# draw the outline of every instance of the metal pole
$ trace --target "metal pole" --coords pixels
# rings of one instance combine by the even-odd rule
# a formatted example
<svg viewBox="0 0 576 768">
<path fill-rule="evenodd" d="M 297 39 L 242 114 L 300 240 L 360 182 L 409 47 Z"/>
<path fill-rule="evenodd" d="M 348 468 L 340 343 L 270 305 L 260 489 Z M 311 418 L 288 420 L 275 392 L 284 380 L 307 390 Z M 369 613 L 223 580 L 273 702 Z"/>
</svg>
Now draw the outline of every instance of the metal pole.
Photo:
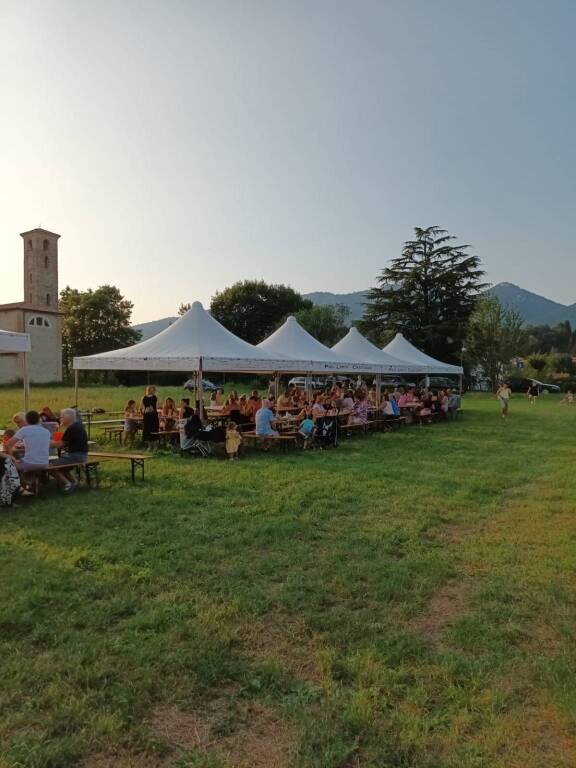
<svg viewBox="0 0 576 768">
<path fill-rule="evenodd" d="M 79 370 L 76 369 L 74 372 L 74 405 L 77 410 L 78 408 L 79 383 Z"/>
<path fill-rule="evenodd" d="M 381 375 L 379 372 L 376 376 L 376 405 L 378 411 L 380 409 L 381 397 Z"/>
<path fill-rule="evenodd" d="M 30 391 L 29 371 L 28 366 L 28 355 L 25 351 L 23 354 L 23 377 L 24 399 L 24 403 L 25 411 L 29 411 Z"/>
<path fill-rule="evenodd" d="M 198 379 L 198 399 L 200 403 L 200 418 L 204 423 L 204 414 L 203 391 L 203 378 L 202 361 L 201 357 L 199 362 Z"/>
<path fill-rule="evenodd" d="M 274 376 L 274 396 L 277 400 L 279 396 L 279 381 L 280 377 L 277 371 Z"/>
</svg>

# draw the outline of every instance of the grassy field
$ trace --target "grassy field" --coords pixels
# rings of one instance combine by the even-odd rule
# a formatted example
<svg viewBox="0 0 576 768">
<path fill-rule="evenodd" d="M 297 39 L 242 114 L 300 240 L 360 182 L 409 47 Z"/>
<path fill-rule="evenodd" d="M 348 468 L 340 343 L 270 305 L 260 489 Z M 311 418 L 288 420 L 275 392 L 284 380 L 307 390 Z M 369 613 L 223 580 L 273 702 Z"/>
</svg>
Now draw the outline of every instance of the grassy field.
<svg viewBox="0 0 576 768">
<path fill-rule="evenodd" d="M 542 397 L 533 408 L 520 395 L 512 400 L 510 420 L 503 423 L 494 398 L 468 395 L 463 421 L 353 439 L 335 451 L 268 455 L 253 453 L 238 463 L 160 455 L 150 462 L 146 484 L 131 486 L 125 464 L 102 465 L 102 488 L 65 497 L 53 492 L 31 504 L 0 513 L 0 766 L 33 768 L 222 768 L 226 766 L 265 768 L 552 768 L 576 765 L 576 483 L 575 462 L 576 410 L 560 406 L 555 396 Z M 82 405 L 122 406 L 129 390 L 94 389 L 84 392 Z M 19 406 L 19 393 L 0 389 L 0 423 Z M 69 404 L 69 391 L 35 392 L 35 404 Z"/>
</svg>

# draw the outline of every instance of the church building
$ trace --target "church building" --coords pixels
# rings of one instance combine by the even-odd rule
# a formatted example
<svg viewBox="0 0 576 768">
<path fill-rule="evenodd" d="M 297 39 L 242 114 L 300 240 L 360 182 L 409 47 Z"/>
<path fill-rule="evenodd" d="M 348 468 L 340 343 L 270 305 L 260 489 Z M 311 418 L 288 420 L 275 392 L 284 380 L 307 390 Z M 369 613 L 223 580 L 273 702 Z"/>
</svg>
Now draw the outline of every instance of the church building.
<svg viewBox="0 0 576 768">
<path fill-rule="evenodd" d="M 31 338 L 31 351 L 28 356 L 29 377 L 32 383 L 62 382 L 62 316 L 58 309 L 58 243 L 59 235 L 40 228 L 22 233 L 24 252 L 24 301 L 0 305 L 0 329 L 4 330 L 29 333 Z M 0 383 L 11 383 L 23 379 L 21 355 L 2 354 L 0 358 Z"/>
</svg>

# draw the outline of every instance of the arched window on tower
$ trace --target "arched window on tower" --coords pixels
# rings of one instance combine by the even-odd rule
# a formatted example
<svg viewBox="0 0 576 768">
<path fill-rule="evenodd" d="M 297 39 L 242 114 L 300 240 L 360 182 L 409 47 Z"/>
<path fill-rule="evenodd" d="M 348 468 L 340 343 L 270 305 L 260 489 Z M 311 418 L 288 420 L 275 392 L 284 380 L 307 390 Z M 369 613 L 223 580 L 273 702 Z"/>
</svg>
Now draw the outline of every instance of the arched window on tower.
<svg viewBox="0 0 576 768">
<path fill-rule="evenodd" d="M 51 302 L 51 297 L 50 293 L 47 293 L 46 296 L 46 305 L 49 306 L 50 306 Z"/>
<path fill-rule="evenodd" d="M 43 242 L 43 249 L 44 251 L 48 251 L 49 249 L 49 243 L 48 239 L 44 239 Z"/>
<path fill-rule="evenodd" d="M 48 268 L 49 264 L 49 257 L 50 256 L 46 255 L 44 257 L 44 264 L 45 268 Z"/>
<path fill-rule="evenodd" d="M 31 251 L 33 248 L 32 240 L 28 239 L 28 247 Z"/>
</svg>

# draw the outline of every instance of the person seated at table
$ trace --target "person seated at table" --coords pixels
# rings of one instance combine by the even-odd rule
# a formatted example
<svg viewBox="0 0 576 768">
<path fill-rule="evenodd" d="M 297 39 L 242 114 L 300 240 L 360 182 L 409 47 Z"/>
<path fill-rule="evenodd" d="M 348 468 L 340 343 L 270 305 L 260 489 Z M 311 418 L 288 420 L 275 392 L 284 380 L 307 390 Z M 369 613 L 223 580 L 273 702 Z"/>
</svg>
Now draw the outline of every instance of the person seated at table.
<svg viewBox="0 0 576 768">
<path fill-rule="evenodd" d="M 182 419 L 186 420 L 194 413 L 194 409 L 190 405 L 190 398 L 182 398 L 180 402 L 178 413 L 178 417 L 181 421 Z"/>
<path fill-rule="evenodd" d="M 38 411 L 28 411 L 25 416 L 25 425 L 18 429 L 6 445 L 7 452 L 12 454 L 19 472 L 27 472 L 36 471 L 48 468 L 51 434 L 40 423 L 40 417 Z M 20 442 L 24 445 L 24 455 L 22 459 L 14 457 L 14 452 Z"/>
<path fill-rule="evenodd" d="M 447 418 L 449 410 L 449 400 L 448 391 L 441 390 L 439 393 L 439 397 L 440 411 L 441 415 L 445 418 Z"/>
<path fill-rule="evenodd" d="M 231 391 L 227 398 L 222 411 L 222 415 L 226 415 L 230 417 L 233 421 L 239 422 L 241 414 L 240 404 L 238 396 L 236 391 Z"/>
<path fill-rule="evenodd" d="M 252 420 L 253 420 L 257 411 L 261 406 L 261 399 L 257 390 L 253 390 L 248 398 L 246 410 L 246 415 Z"/>
<path fill-rule="evenodd" d="M 275 413 L 277 408 L 276 397 L 271 395 L 268 399 L 269 404 L 269 408 Z"/>
<path fill-rule="evenodd" d="M 14 435 L 15 434 L 15 430 L 9 429 L 5 429 L 2 438 L 2 443 L 4 450 L 7 444 Z"/>
<path fill-rule="evenodd" d="M 292 406 L 292 394 L 291 389 L 286 389 L 279 397 L 277 403 L 277 410 L 283 410 L 290 409 Z"/>
<path fill-rule="evenodd" d="M 364 424 L 368 422 L 368 405 L 367 394 L 363 391 L 360 390 L 356 392 L 351 422 L 353 424 Z"/>
<path fill-rule="evenodd" d="M 167 397 L 163 405 L 160 414 L 160 431 L 171 431 L 175 429 L 176 424 L 176 420 L 178 417 L 178 412 L 174 401 L 171 397 Z"/>
<path fill-rule="evenodd" d="M 420 409 L 420 418 L 426 418 L 429 422 L 432 412 L 432 401 L 431 397 L 426 397 L 422 399 L 422 406 Z"/>
<path fill-rule="evenodd" d="M 255 414 L 255 433 L 259 436 L 277 436 L 278 432 L 274 428 L 275 416 L 271 408 L 271 402 L 267 399 L 263 399 L 261 407 Z"/>
<path fill-rule="evenodd" d="M 12 420 L 18 429 L 19 429 L 27 425 L 26 416 L 24 412 L 17 412 L 12 418 Z"/>
<path fill-rule="evenodd" d="M 354 407 L 354 396 L 352 390 L 347 390 L 344 395 L 342 402 L 342 409 L 348 411 L 352 411 Z"/>
<path fill-rule="evenodd" d="M 397 401 L 397 402 L 400 407 L 404 407 L 410 405 L 411 401 L 411 399 L 407 391 L 402 391 Z"/>
<path fill-rule="evenodd" d="M 237 425 L 234 421 L 230 420 L 227 425 L 226 432 L 226 452 L 230 461 L 238 460 L 238 454 L 240 446 L 242 442 L 242 436 L 238 430 Z"/>
<path fill-rule="evenodd" d="M 136 402 L 134 399 L 130 399 L 126 404 L 124 411 L 124 419 L 123 436 L 126 443 L 132 444 L 135 436 L 137 432 L 140 418 L 139 410 Z"/>
<path fill-rule="evenodd" d="M 314 419 L 315 419 L 324 415 L 326 411 L 324 403 L 326 398 L 321 394 L 317 394 L 314 398 L 311 410 Z"/>
<path fill-rule="evenodd" d="M 72 463 L 85 463 L 88 459 L 88 439 L 87 434 L 81 422 L 77 420 L 77 414 L 73 408 L 62 409 L 60 422 L 64 431 L 60 442 L 61 454 L 59 458 L 51 462 L 51 466 L 55 467 Z M 55 473 L 56 479 L 62 487 L 63 491 L 67 493 L 73 492 L 79 483 L 73 478 L 71 469 L 63 469 Z"/>
<path fill-rule="evenodd" d="M 302 420 L 299 427 L 298 433 L 303 439 L 303 449 L 307 449 L 312 441 L 314 435 L 315 425 L 312 410 L 308 408 L 303 419 Z"/>
<path fill-rule="evenodd" d="M 55 423 L 59 423 L 59 417 L 55 415 L 52 411 L 48 406 L 44 406 L 39 413 L 40 417 L 40 421 L 43 423 L 50 422 Z"/>
</svg>

